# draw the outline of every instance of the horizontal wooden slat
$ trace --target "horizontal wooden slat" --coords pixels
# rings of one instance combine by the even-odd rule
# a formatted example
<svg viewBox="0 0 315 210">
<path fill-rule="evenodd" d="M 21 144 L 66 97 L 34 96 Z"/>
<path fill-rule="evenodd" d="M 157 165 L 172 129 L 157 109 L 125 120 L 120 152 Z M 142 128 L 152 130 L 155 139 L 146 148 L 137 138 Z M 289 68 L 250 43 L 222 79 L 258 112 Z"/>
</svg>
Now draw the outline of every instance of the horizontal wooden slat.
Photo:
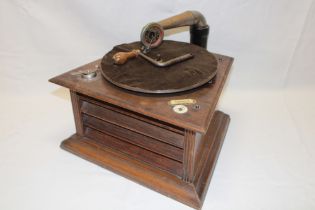
<svg viewBox="0 0 315 210">
<path fill-rule="evenodd" d="M 85 129 L 85 136 L 98 142 L 105 146 L 116 150 L 136 159 L 158 168 L 165 170 L 171 173 L 181 177 L 183 172 L 182 165 L 180 162 L 171 159 L 157 154 L 150 151 L 121 140 L 117 138 L 107 135 L 106 134 L 91 128 L 87 127 Z"/>
<path fill-rule="evenodd" d="M 115 106 L 111 104 L 105 103 L 101 101 L 95 99 L 81 94 L 79 94 L 79 97 L 81 101 L 83 101 L 90 102 L 90 103 L 98 105 L 107 109 L 113 110 L 114 111 L 131 117 L 157 126 L 174 132 L 179 134 L 184 135 L 185 131 L 184 129 L 164 122 L 162 122 L 156 119 L 151 118 L 147 116 L 144 116 L 134 112 L 124 109 L 120 107 Z"/>
<path fill-rule="evenodd" d="M 145 136 L 135 132 L 107 122 L 88 115 L 83 113 L 83 122 L 85 126 L 91 127 L 107 134 L 121 139 L 128 142 L 149 150 L 153 152 L 157 153 L 181 162 L 183 161 L 183 149 L 178 148 L 147 136 Z"/>
<path fill-rule="evenodd" d="M 184 136 L 178 133 L 173 132 L 169 130 L 162 128 L 140 120 L 114 111 L 97 105 L 86 101 L 82 101 L 81 112 L 82 112 L 95 117 L 111 123 L 128 129 L 142 134 L 159 140 L 164 142 L 178 147 L 183 149 Z"/>
</svg>

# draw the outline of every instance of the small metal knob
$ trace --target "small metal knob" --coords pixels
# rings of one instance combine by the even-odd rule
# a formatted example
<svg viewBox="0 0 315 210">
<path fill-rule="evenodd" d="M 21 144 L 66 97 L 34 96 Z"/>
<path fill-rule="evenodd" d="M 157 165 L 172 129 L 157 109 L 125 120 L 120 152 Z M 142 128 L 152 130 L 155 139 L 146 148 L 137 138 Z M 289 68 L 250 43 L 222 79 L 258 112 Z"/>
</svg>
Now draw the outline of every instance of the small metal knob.
<svg viewBox="0 0 315 210">
<path fill-rule="evenodd" d="M 97 72 L 95 71 L 88 70 L 84 72 L 82 72 L 81 77 L 84 79 L 88 79 L 89 80 L 95 78 L 97 76 Z"/>
</svg>

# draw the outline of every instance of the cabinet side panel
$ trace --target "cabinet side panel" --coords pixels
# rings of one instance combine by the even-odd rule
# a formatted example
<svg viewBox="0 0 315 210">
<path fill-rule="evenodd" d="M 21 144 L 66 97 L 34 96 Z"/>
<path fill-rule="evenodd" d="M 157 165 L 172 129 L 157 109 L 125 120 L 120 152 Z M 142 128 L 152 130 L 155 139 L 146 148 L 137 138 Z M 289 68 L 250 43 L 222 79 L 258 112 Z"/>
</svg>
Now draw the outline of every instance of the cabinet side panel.
<svg viewBox="0 0 315 210">
<path fill-rule="evenodd" d="M 184 148 L 184 160 L 183 158 L 184 167 L 183 180 L 190 183 L 193 181 L 195 164 L 195 158 L 196 154 L 195 147 L 195 141 L 196 133 L 192 131 L 188 130 L 185 131 Z"/>
<path fill-rule="evenodd" d="M 70 94 L 71 98 L 73 112 L 75 123 L 76 131 L 78 135 L 83 136 L 84 131 L 83 128 L 82 118 L 80 108 L 79 97 L 75 91 L 70 90 Z"/>
</svg>

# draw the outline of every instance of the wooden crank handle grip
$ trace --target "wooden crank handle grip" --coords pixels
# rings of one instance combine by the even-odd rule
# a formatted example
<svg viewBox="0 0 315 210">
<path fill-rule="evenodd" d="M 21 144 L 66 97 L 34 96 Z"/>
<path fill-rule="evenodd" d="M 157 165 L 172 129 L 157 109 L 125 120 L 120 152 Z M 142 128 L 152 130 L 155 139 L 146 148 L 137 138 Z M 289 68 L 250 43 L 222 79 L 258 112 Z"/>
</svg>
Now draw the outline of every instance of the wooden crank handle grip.
<svg viewBox="0 0 315 210">
<path fill-rule="evenodd" d="M 129 52 L 119 52 L 115 54 L 114 54 L 112 58 L 113 58 L 115 64 L 121 65 L 127 62 L 129 60 L 127 59 L 133 58 L 138 56 L 140 52 L 140 50 L 133 50 Z"/>
</svg>

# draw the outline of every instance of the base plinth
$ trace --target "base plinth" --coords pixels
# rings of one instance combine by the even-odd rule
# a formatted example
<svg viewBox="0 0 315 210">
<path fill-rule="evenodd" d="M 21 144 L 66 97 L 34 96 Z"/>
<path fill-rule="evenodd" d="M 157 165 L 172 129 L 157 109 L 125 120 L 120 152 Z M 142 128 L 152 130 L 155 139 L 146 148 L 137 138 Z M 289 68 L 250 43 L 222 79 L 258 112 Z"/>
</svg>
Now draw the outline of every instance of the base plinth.
<svg viewBox="0 0 315 210">
<path fill-rule="evenodd" d="M 219 153 L 227 130 L 230 119 L 229 116 L 220 111 L 216 111 L 210 124 L 201 153 L 202 153 L 200 161 L 203 163 L 199 171 L 195 176 L 192 182 L 183 181 L 183 179 L 168 172 L 149 165 L 143 162 L 130 157 L 114 149 L 105 146 L 92 139 L 75 134 L 62 142 L 61 147 L 66 150 L 116 173 L 167 196 L 177 200 L 196 209 L 201 209 L 215 165 Z"/>
</svg>

